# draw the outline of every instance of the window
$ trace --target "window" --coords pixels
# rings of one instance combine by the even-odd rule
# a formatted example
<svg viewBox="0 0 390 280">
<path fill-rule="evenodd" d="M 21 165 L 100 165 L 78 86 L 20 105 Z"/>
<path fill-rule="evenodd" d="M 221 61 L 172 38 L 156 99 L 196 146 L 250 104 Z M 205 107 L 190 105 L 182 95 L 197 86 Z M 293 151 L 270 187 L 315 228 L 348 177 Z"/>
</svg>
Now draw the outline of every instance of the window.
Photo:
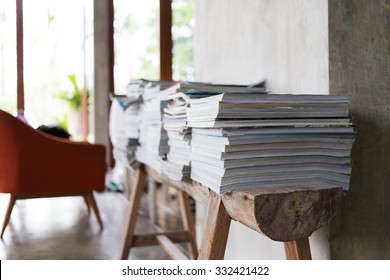
<svg viewBox="0 0 390 280">
<path fill-rule="evenodd" d="M 159 80 L 159 23 L 158 19 L 159 7 L 159 0 L 147 1 L 138 1 L 114 0 L 114 40 L 115 64 L 114 68 L 115 80 L 115 88 L 118 93 L 124 93 L 127 84 L 130 80 L 143 78 L 153 80 Z"/>
<path fill-rule="evenodd" d="M 7 111 L 13 114 L 16 114 L 17 97 L 16 92 L 16 76 L 17 78 L 16 62 L 16 0 L 1 0 L 0 3 L 0 109 Z"/>
<path fill-rule="evenodd" d="M 75 76 L 80 91 L 85 86 L 93 86 L 93 0 L 81 0 L 39 0 L 35 1 L 24 1 L 24 73 L 26 117 L 33 126 L 41 124 L 59 123 L 65 126 L 70 125 L 74 106 L 70 100 L 66 101 L 63 97 L 73 95 L 74 87 L 69 75 Z M 73 135 L 77 137 L 78 131 L 73 131 Z M 81 123 L 76 118 L 75 122 Z M 81 128 L 71 128 L 79 130 Z"/>
<path fill-rule="evenodd" d="M 172 67 L 174 80 L 181 80 L 194 81 L 193 55 L 193 31 L 195 23 L 193 13 L 193 1 L 187 0 L 172 0 L 172 26 L 173 48 L 173 58 Z"/>
<path fill-rule="evenodd" d="M 160 77 L 160 61 L 159 46 L 160 42 L 159 33 L 159 1 L 136 1 L 114 0 L 114 15 L 115 65 L 114 69 L 115 77 L 115 88 L 118 93 L 124 93 L 127 84 L 130 80 L 143 78 L 157 81 Z M 193 61 L 193 30 L 194 26 L 193 7 L 193 1 L 185 0 L 172 0 L 172 21 L 173 59 L 172 64 L 173 80 L 194 80 Z"/>
</svg>

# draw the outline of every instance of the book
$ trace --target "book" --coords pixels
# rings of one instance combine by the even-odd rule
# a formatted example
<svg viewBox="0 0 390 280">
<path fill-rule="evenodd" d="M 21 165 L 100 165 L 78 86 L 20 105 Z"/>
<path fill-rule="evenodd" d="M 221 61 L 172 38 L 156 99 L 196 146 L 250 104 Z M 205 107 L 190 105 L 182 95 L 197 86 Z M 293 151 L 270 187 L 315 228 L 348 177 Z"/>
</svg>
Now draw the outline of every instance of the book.
<svg viewBox="0 0 390 280">
<path fill-rule="evenodd" d="M 329 104 L 333 104 L 341 106 L 344 104 L 349 104 L 350 100 L 349 96 L 334 96 L 319 94 L 246 94 L 242 92 L 228 92 L 228 93 L 221 91 L 220 94 L 200 99 L 196 99 L 191 101 L 191 105 L 196 104 L 216 104 L 220 102 L 239 104 L 282 104 L 290 106 L 295 106 L 298 104 L 318 104 L 322 106 Z"/>
<path fill-rule="evenodd" d="M 260 119 L 242 120 L 232 119 L 220 120 L 216 119 L 206 120 L 192 120 L 189 118 L 187 118 L 187 126 L 194 128 L 233 128 L 256 127 L 298 127 L 341 127 L 350 127 L 352 123 L 349 118 L 323 118 L 297 119 Z"/>
<path fill-rule="evenodd" d="M 281 172 L 287 173 L 287 172 L 310 171 L 322 171 L 333 172 L 343 174 L 350 174 L 351 170 L 350 166 L 344 164 L 322 163 L 309 162 L 305 163 L 298 163 L 294 162 L 294 164 L 289 163 L 275 164 L 270 164 L 250 166 L 241 166 L 233 168 L 220 168 L 208 162 L 201 162 L 194 161 L 191 165 L 195 168 L 203 170 L 221 178 L 224 177 L 228 178 L 230 177 L 241 176 L 244 174 L 250 176 L 258 174 L 269 174 Z"/>
<path fill-rule="evenodd" d="M 191 152 L 200 155 L 207 156 L 214 159 L 224 160 L 231 159 L 246 159 L 260 157 L 268 157 L 291 156 L 306 156 L 304 155 L 326 156 L 343 157 L 350 156 L 350 148 L 339 149 L 329 148 L 315 147 L 305 148 L 307 147 L 296 148 L 292 149 L 287 146 L 283 148 L 268 149 L 264 149 L 244 151 L 224 152 L 217 151 L 203 147 L 199 147 L 192 145 Z"/>
<path fill-rule="evenodd" d="M 327 98 L 323 95 L 312 95 L 308 97 L 300 95 L 256 94 L 230 93 L 223 93 L 218 95 L 197 99 L 190 102 L 190 106 L 187 110 L 188 121 L 207 121 L 219 119 L 259 119 L 270 118 L 274 119 L 297 118 L 331 118 L 333 117 L 344 118 L 348 117 L 348 98 L 341 96 Z"/>
<path fill-rule="evenodd" d="M 327 180 L 331 180 L 340 184 L 340 186 L 344 186 L 345 184 L 349 183 L 349 174 L 344 174 L 335 172 L 331 172 L 319 169 L 317 170 L 313 169 L 301 170 L 297 167 L 294 171 L 288 170 L 270 170 L 266 173 L 262 173 L 258 172 L 252 175 L 251 174 L 247 174 L 232 176 L 219 176 L 214 173 L 209 172 L 208 170 L 200 169 L 196 166 L 192 166 L 192 171 L 195 175 L 199 173 L 203 177 L 209 182 L 211 182 L 214 186 L 218 185 L 221 189 L 220 193 L 224 193 L 223 188 L 230 185 L 237 185 L 243 183 L 255 183 L 268 182 L 274 180 L 278 180 L 301 179 L 301 180 L 308 179 L 322 178 Z"/>
<path fill-rule="evenodd" d="M 316 127 L 308 126 L 295 126 L 291 127 L 287 126 L 281 127 L 254 127 L 244 128 L 246 127 L 231 128 L 227 127 L 223 128 L 219 128 L 199 129 L 195 127 L 192 128 L 192 134 L 195 135 L 224 136 L 246 136 L 269 135 L 276 136 L 281 135 L 310 134 L 314 135 L 321 134 L 331 133 L 335 135 L 344 134 L 353 135 L 354 129 L 350 126 L 314 126 Z"/>
<path fill-rule="evenodd" d="M 187 93 L 194 92 L 204 92 L 217 93 L 230 92 L 253 93 L 265 93 L 267 92 L 264 86 L 264 83 L 261 83 L 253 85 L 239 85 L 217 84 L 206 83 L 192 82 L 182 82 L 178 88 L 176 92 L 183 92 Z"/>
<path fill-rule="evenodd" d="M 237 146 L 243 147 L 243 150 L 250 150 L 250 147 L 254 147 L 259 144 L 296 143 L 306 143 L 310 146 L 310 143 L 319 143 L 341 144 L 352 144 L 354 139 L 352 135 L 348 134 L 340 134 L 334 135 L 330 133 L 324 134 L 291 134 L 263 135 L 255 134 L 227 136 L 216 136 L 204 134 L 203 135 L 195 134 L 192 135 L 192 142 L 197 145 L 202 145 L 223 151 L 238 150 Z M 265 148 L 265 145 L 261 146 Z"/>
<path fill-rule="evenodd" d="M 309 176 L 298 178 L 277 178 L 273 177 L 268 180 L 264 180 L 256 182 L 241 182 L 237 184 L 232 184 L 225 186 L 221 191 L 220 184 L 207 180 L 203 175 L 199 175 L 196 170 L 191 172 L 191 179 L 192 179 L 208 187 L 215 192 L 221 194 L 236 190 L 240 190 L 243 191 L 248 190 L 252 190 L 258 188 L 263 188 L 292 187 L 296 186 L 319 187 L 317 186 L 326 187 L 339 187 L 344 190 L 348 190 L 349 186 L 349 182 L 340 182 L 329 179 L 324 178 L 321 176 Z"/>
<path fill-rule="evenodd" d="M 275 165 L 280 164 L 300 164 L 311 163 L 313 164 L 320 163 L 349 166 L 350 159 L 349 156 L 341 157 L 328 156 L 316 155 L 298 155 L 290 156 L 286 155 L 269 157 L 258 157 L 239 159 L 227 159 L 222 161 L 219 159 L 217 159 L 206 156 L 200 154 L 192 153 L 191 156 L 191 162 L 197 162 L 214 166 L 221 169 L 228 168 L 236 168 L 243 167 L 243 168 L 255 166 Z"/>
</svg>

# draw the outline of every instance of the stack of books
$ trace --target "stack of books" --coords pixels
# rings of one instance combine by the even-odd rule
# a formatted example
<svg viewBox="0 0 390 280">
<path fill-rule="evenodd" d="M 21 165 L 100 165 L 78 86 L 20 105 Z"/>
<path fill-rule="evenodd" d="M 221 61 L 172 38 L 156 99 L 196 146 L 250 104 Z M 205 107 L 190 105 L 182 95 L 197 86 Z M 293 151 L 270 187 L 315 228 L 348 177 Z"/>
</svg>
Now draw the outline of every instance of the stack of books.
<svg viewBox="0 0 390 280">
<path fill-rule="evenodd" d="M 191 178 L 209 187 L 217 193 L 260 187 L 307 185 L 335 186 L 348 189 L 350 170 L 350 153 L 354 138 L 354 131 L 348 115 L 349 96 L 256 94 L 238 93 L 224 93 L 219 95 L 193 100 L 187 110 L 187 125 L 192 128 L 191 153 Z"/>
</svg>

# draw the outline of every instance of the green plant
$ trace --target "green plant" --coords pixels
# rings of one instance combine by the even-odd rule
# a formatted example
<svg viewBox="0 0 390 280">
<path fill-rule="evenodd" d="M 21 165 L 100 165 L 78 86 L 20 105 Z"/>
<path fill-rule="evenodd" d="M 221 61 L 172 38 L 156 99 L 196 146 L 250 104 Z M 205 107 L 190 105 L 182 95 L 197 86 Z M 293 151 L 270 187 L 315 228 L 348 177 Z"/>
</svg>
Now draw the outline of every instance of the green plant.
<svg viewBox="0 0 390 280">
<path fill-rule="evenodd" d="M 63 91 L 59 93 L 59 97 L 63 100 L 67 101 L 70 107 L 70 108 L 75 109 L 75 110 L 80 108 L 81 107 L 83 91 L 81 90 L 80 89 L 77 83 L 77 79 L 75 75 L 67 75 L 68 79 L 69 79 L 73 86 L 73 90 L 71 91 Z M 88 95 L 88 90 L 87 93 Z"/>
<path fill-rule="evenodd" d="M 68 120 L 69 118 L 68 114 L 65 113 L 62 117 L 55 117 L 55 120 L 57 124 L 67 131 L 68 131 Z"/>
</svg>

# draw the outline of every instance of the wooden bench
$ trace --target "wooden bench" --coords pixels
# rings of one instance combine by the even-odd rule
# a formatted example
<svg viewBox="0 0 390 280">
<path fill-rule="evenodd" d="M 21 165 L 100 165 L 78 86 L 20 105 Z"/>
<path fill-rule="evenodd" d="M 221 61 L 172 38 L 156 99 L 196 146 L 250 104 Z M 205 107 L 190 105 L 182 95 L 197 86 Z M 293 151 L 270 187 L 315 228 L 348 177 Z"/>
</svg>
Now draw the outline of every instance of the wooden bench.
<svg viewBox="0 0 390 280">
<path fill-rule="evenodd" d="M 197 182 L 174 181 L 146 166 L 142 166 L 136 171 L 130 199 L 130 204 L 121 246 L 120 259 L 127 259 L 131 247 L 161 245 L 173 259 L 187 259 L 187 256 L 177 249 L 174 243 L 188 242 L 190 257 L 194 259 L 223 259 L 227 243 L 231 218 L 256 231 L 267 236 L 273 240 L 283 242 L 287 259 L 293 260 L 302 259 L 311 259 L 311 255 L 308 237 L 316 230 L 328 224 L 335 215 L 341 200 L 342 192 L 341 188 L 319 186 L 298 186 L 271 188 L 258 188 L 248 191 L 235 191 L 219 195 Z M 172 186 L 177 189 L 184 229 L 176 232 L 161 232 L 154 234 L 134 234 L 142 192 L 148 176 L 153 180 L 164 185 Z M 196 200 L 208 204 L 207 214 L 199 251 L 195 241 L 195 227 L 191 217 L 188 194 Z"/>
</svg>

